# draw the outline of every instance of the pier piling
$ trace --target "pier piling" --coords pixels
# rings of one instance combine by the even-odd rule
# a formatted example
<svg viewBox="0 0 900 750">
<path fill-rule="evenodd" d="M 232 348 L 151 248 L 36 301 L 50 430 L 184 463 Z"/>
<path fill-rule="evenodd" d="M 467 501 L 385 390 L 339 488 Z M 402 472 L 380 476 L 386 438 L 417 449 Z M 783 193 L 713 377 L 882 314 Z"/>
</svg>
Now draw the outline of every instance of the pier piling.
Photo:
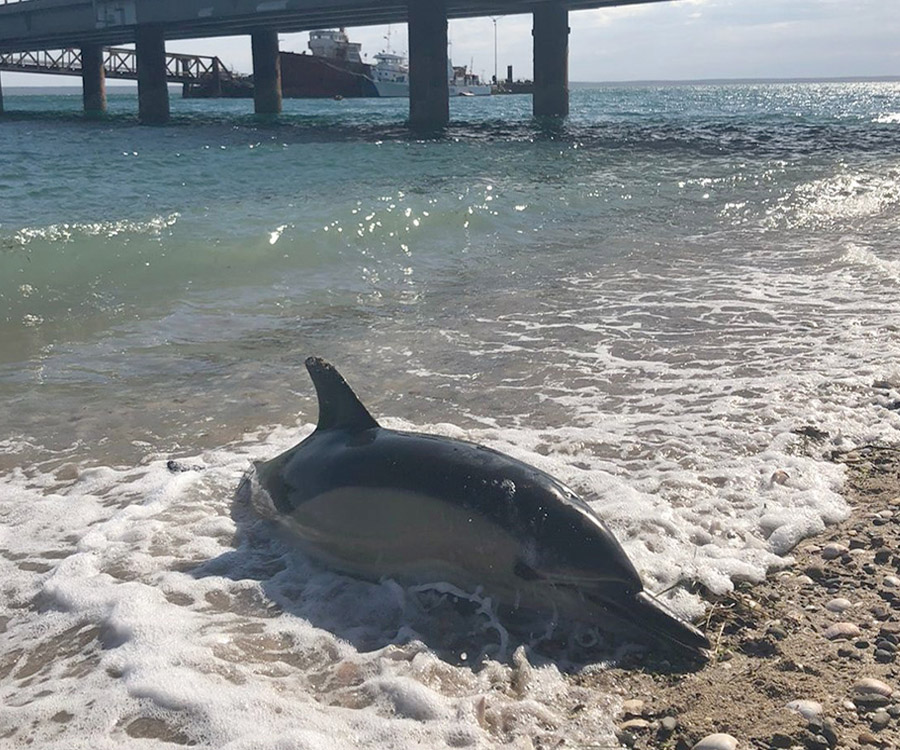
<svg viewBox="0 0 900 750">
<path fill-rule="evenodd" d="M 170 115 L 166 69 L 165 42 L 162 26 L 137 26 L 135 44 L 137 68 L 139 110 L 139 121 L 143 124 L 162 124 L 168 121 Z"/>
<path fill-rule="evenodd" d="M 279 114 L 282 110 L 282 95 L 281 72 L 278 38 L 277 32 L 272 30 L 261 30 L 252 32 L 251 37 L 254 95 L 254 106 L 256 114 Z"/>
<path fill-rule="evenodd" d="M 0 76 L 0 115 L 2 115 L 4 111 L 3 103 L 2 82 L 2 76 Z"/>
<path fill-rule="evenodd" d="M 449 122 L 448 37 L 447 0 L 410 0 L 408 10 L 409 86 L 410 126 L 416 129 L 430 130 L 444 128 Z"/>
<path fill-rule="evenodd" d="M 104 114 L 107 108 L 105 73 L 103 61 L 103 48 L 97 44 L 82 44 L 81 49 L 83 104 L 85 115 L 89 117 L 95 117 Z"/>
<path fill-rule="evenodd" d="M 535 117 L 555 117 L 566 116 L 569 111 L 568 76 L 568 9 L 560 2 L 549 2 L 535 6 L 533 13 L 533 62 L 534 66 L 533 113 Z"/>
</svg>

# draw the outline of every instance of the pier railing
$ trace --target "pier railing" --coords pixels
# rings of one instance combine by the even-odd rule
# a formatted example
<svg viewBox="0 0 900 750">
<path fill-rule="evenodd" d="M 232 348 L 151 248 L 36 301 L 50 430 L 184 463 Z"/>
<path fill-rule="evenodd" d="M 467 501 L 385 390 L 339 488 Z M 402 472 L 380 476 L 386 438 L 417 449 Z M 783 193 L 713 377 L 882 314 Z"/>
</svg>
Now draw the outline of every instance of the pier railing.
<svg viewBox="0 0 900 750">
<path fill-rule="evenodd" d="M 46 50 L 6 53 L 0 53 L 0 70 L 63 75 L 82 75 L 81 51 L 75 47 L 58 50 Z M 210 78 L 229 79 L 232 75 L 218 57 L 171 53 L 166 53 L 166 78 L 171 83 L 196 83 Z M 110 78 L 137 80 L 137 57 L 134 49 L 111 47 L 104 49 L 103 57 L 106 76 Z M 12 0 L 20 3 L 29 0 Z"/>
</svg>

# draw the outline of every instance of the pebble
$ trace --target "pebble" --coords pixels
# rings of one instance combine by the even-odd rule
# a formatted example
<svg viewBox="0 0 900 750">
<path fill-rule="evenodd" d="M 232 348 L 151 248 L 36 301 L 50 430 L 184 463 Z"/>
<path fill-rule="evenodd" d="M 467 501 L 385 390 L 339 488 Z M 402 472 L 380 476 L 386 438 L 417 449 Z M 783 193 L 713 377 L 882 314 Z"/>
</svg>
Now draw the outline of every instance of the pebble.
<svg viewBox="0 0 900 750">
<path fill-rule="evenodd" d="M 825 608 L 830 611 L 840 613 L 851 607 L 852 603 L 846 598 L 838 597 L 826 603 Z"/>
<path fill-rule="evenodd" d="M 77 465 L 73 463 L 65 463 L 58 468 L 55 473 L 57 479 L 61 481 L 75 481 L 80 475 L 80 471 Z"/>
<path fill-rule="evenodd" d="M 833 723 L 830 719 L 823 719 L 821 725 L 821 735 L 825 740 L 828 747 L 833 748 L 837 746 L 839 740 L 836 729 Z"/>
<path fill-rule="evenodd" d="M 870 610 L 873 616 L 878 620 L 886 620 L 890 616 L 890 612 L 886 607 L 879 605 L 874 605 Z"/>
<path fill-rule="evenodd" d="M 849 548 L 845 545 L 835 542 L 830 542 L 824 546 L 821 552 L 822 557 L 827 560 L 832 560 L 842 556 L 849 551 Z"/>
<path fill-rule="evenodd" d="M 643 713 L 644 705 L 644 701 L 639 699 L 631 699 L 623 702 L 622 707 L 622 711 L 623 715 L 633 717 L 640 717 Z"/>
<path fill-rule="evenodd" d="M 857 698 L 875 695 L 886 697 L 890 697 L 894 690 L 884 682 L 878 679 L 869 677 L 870 678 L 864 678 L 858 681 L 853 685 L 852 692 Z"/>
<path fill-rule="evenodd" d="M 872 728 L 878 731 L 885 728 L 890 722 L 891 718 L 887 711 L 880 709 L 874 713 L 871 723 Z"/>
<path fill-rule="evenodd" d="M 633 718 L 622 723 L 620 727 L 623 731 L 643 730 L 650 727 L 650 723 L 648 720 L 640 718 Z"/>
<path fill-rule="evenodd" d="M 846 639 L 855 638 L 861 634 L 860 628 L 856 624 L 848 622 L 841 622 L 830 625 L 824 632 L 825 637 L 831 640 Z"/>
<path fill-rule="evenodd" d="M 783 470 L 778 469 L 774 472 L 769 480 L 773 484 L 777 484 L 782 485 L 786 484 L 790 477 L 788 473 Z"/>
<path fill-rule="evenodd" d="M 660 719 L 660 726 L 663 731 L 667 733 L 671 733 L 676 729 L 678 725 L 678 720 L 674 717 L 668 716 Z"/>
<path fill-rule="evenodd" d="M 772 624 L 767 630 L 767 634 L 771 636 L 777 640 L 783 640 L 787 638 L 788 634 L 786 630 L 779 625 Z"/>
<path fill-rule="evenodd" d="M 823 706 L 817 701 L 802 699 L 799 699 L 788 702 L 785 706 L 790 710 L 799 714 L 808 721 L 818 720 L 823 713 Z"/>
<path fill-rule="evenodd" d="M 705 737 L 693 746 L 692 750 L 736 750 L 737 746 L 737 740 L 730 735 L 723 733 L 715 733 Z"/>
<path fill-rule="evenodd" d="M 887 663 L 893 661 L 895 657 L 893 653 L 889 651 L 882 649 L 876 649 L 874 656 L 875 660 L 881 663 Z"/>
<path fill-rule="evenodd" d="M 862 731 L 858 736 L 858 740 L 860 744 L 867 745 L 881 745 L 880 740 L 871 733 L 867 731 Z"/>
<path fill-rule="evenodd" d="M 883 580 L 883 585 L 887 587 L 893 588 L 900 587 L 900 579 L 895 576 L 886 576 Z"/>
<path fill-rule="evenodd" d="M 825 578 L 825 572 L 824 568 L 820 565 L 816 564 L 812 564 L 807 566 L 804 572 L 809 577 L 815 581 Z"/>
</svg>

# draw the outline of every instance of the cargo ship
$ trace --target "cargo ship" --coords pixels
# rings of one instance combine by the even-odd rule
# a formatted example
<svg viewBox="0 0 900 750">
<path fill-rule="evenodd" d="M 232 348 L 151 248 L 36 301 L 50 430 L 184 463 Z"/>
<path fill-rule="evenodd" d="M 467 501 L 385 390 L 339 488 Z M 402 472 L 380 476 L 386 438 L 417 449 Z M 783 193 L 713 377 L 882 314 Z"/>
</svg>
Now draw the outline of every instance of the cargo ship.
<svg viewBox="0 0 900 750">
<path fill-rule="evenodd" d="M 372 81 L 373 66 L 362 61 L 360 43 L 351 43 L 343 27 L 338 30 L 311 30 L 308 44 L 311 54 L 280 52 L 283 97 L 291 98 L 349 98 L 378 96 Z"/>
<path fill-rule="evenodd" d="M 350 42 L 344 28 L 315 30 L 310 32 L 308 45 L 310 53 L 279 52 L 282 83 L 282 95 L 287 98 L 353 98 L 379 96 L 372 79 L 374 66 L 363 62 L 360 54 L 361 44 Z M 240 98 L 253 98 L 253 77 L 225 71 L 225 75 L 216 77 L 211 74 L 196 84 L 185 84 L 182 95 L 186 98 L 210 98 L 217 97 Z"/>
<path fill-rule="evenodd" d="M 388 49 L 377 54 L 374 65 L 362 61 L 360 44 L 350 42 L 344 28 L 314 30 L 309 33 L 309 53 L 280 52 L 282 96 L 286 98 L 318 98 L 409 97 L 409 71 L 406 57 L 390 51 L 390 36 L 388 36 Z M 199 83 L 185 84 L 182 95 L 186 98 L 209 98 L 216 97 L 249 98 L 253 96 L 252 77 L 224 71 L 218 75 L 210 74 Z M 491 94 L 491 87 L 462 67 L 448 66 L 449 96 L 478 96 Z"/>
</svg>

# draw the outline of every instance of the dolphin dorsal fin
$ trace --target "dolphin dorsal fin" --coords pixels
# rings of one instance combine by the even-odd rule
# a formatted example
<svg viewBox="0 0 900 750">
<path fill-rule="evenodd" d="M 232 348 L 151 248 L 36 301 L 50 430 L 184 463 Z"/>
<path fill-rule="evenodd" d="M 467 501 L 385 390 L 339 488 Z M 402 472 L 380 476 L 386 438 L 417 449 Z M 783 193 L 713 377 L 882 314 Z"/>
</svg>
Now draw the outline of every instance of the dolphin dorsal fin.
<svg viewBox="0 0 900 750">
<path fill-rule="evenodd" d="M 357 431 L 378 427 L 376 420 L 372 417 L 353 391 L 333 365 L 318 357 L 309 357 L 305 363 L 316 389 L 319 408 L 319 415 L 316 430 L 341 429 Z"/>
</svg>

